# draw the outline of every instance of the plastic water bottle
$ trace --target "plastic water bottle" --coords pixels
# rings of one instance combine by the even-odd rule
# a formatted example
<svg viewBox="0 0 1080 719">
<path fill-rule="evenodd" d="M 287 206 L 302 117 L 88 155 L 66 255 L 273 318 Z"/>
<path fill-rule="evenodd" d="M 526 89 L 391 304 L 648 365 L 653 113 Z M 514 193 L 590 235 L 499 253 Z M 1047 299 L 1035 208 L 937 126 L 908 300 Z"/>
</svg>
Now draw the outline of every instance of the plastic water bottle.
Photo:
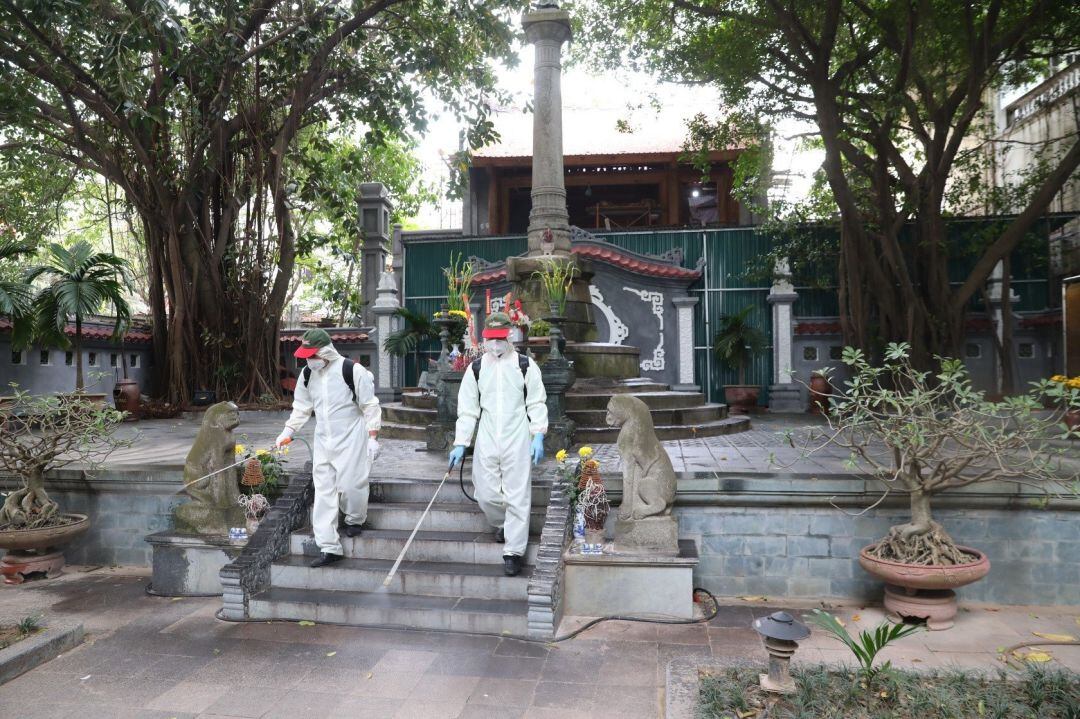
<svg viewBox="0 0 1080 719">
<path fill-rule="evenodd" d="M 573 526 L 573 536 L 575 540 L 583 540 L 585 536 L 585 525 L 584 510 L 580 507 L 576 510 Z"/>
</svg>

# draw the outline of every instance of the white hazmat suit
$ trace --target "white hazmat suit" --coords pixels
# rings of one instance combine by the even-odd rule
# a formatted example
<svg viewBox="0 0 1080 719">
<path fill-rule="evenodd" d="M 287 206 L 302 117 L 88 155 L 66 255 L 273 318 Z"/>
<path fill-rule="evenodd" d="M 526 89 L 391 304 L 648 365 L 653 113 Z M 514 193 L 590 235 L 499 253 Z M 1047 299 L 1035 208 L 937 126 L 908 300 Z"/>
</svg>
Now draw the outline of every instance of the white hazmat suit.
<svg viewBox="0 0 1080 719">
<path fill-rule="evenodd" d="M 373 378 L 370 372 L 358 363 L 353 365 L 353 372 L 356 401 L 342 374 L 343 357 L 330 345 L 318 350 L 316 357 L 326 361 L 325 366 L 313 370 L 305 388 L 302 374 L 295 387 L 292 413 L 286 424 L 283 436 L 289 436 L 301 429 L 314 412 L 316 419 L 313 465 L 313 479 L 315 494 L 312 516 L 313 534 L 321 552 L 338 555 L 344 554 L 337 531 L 339 511 L 344 512 L 347 524 L 359 526 L 367 519 L 371 457 L 369 453 L 369 434 L 381 429 L 381 408 L 375 395 Z"/>
<path fill-rule="evenodd" d="M 478 383 L 471 368 L 466 370 L 458 393 L 458 412 L 454 445 L 469 447 L 476 429 L 472 474 L 476 500 L 492 526 L 503 529 L 505 536 L 504 555 L 524 556 L 528 542 L 531 505 L 531 438 L 537 434 L 546 434 L 548 427 L 546 396 L 540 369 L 531 358 L 523 378 L 517 352 L 510 351 L 499 357 L 488 351 L 482 357 Z"/>
</svg>

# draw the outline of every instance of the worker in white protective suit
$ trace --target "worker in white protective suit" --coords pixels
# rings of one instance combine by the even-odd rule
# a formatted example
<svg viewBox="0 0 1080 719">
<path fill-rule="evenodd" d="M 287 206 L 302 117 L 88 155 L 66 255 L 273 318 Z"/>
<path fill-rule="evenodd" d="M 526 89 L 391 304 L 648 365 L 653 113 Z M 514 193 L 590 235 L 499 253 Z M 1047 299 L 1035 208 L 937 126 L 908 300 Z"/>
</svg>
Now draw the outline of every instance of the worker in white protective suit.
<svg viewBox="0 0 1080 719">
<path fill-rule="evenodd" d="M 368 512 L 370 466 L 379 453 L 377 435 L 381 425 L 381 408 L 375 395 L 373 378 L 366 368 L 340 355 L 333 346 L 329 334 L 320 328 L 305 331 L 301 347 L 293 354 L 308 363 L 295 387 L 292 413 L 276 443 L 280 446 L 288 443 L 314 413 L 316 419 L 314 451 L 312 469 L 315 494 L 312 516 L 313 533 L 321 555 L 310 566 L 319 567 L 341 560 L 344 554 L 338 532 L 340 512 L 344 513 L 344 533 L 351 538 L 360 535 Z"/>
<path fill-rule="evenodd" d="M 548 428 L 546 393 L 539 368 L 533 360 L 518 354 L 508 340 L 511 324 L 506 313 L 493 313 L 488 317 L 483 331 L 484 353 L 464 374 L 458 396 L 458 413 L 454 446 L 450 454 L 450 469 L 463 461 L 467 446 L 474 445 L 473 468 L 472 474 L 476 500 L 495 530 L 497 540 L 504 542 L 503 556 L 505 573 L 511 577 L 519 574 L 523 566 L 528 539 L 531 507 L 531 481 L 530 462 L 537 465 L 543 457 L 543 440 Z"/>
</svg>

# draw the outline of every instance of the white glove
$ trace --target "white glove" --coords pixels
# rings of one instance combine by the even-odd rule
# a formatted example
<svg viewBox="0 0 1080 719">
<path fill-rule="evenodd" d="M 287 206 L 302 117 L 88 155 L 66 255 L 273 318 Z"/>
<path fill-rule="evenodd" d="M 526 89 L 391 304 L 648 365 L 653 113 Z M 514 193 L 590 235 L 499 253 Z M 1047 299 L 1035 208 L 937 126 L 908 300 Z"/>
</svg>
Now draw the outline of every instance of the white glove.
<svg viewBox="0 0 1080 719">
<path fill-rule="evenodd" d="M 369 437 L 367 445 L 367 452 L 369 463 L 373 463 L 378 458 L 381 448 L 379 443 L 375 437 Z"/>
<path fill-rule="evenodd" d="M 294 432 L 291 428 L 286 427 L 275 441 L 275 446 L 280 447 L 288 444 L 293 436 Z"/>
</svg>

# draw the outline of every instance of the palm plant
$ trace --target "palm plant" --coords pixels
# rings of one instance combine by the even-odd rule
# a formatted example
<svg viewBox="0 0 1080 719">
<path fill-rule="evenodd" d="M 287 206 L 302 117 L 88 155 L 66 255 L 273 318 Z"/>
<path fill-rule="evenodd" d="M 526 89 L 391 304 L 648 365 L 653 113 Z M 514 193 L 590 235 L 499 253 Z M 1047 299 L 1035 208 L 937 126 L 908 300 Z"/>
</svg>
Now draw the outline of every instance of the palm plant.
<svg viewBox="0 0 1080 719">
<path fill-rule="evenodd" d="M 28 284 L 22 280 L 13 281 L 0 274 L 0 316 L 7 316 L 13 318 L 21 318 L 30 312 L 32 296 Z M 32 245 L 9 239 L 0 239 L 0 263 L 6 264 L 10 262 L 14 265 L 14 260 L 23 255 L 31 254 L 35 249 Z"/>
<path fill-rule="evenodd" d="M 79 242 L 67 249 L 57 242 L 49 245 L 46 263 L 33 268 L 27 275 L 28 284 L 40 278 L 49 279 L 49 284 L 41 289 L 34 298 L 32 311 L 35 337 L 44 343 L 65 347 L 70 346 L 65 331 L 69 317 L 74 317 L 75 337 L 76 391 L 84 390 L 82 356 L 82 324 L 85 318 L 97 312 L 103 304 L 111 305 L 115 320 L 113 335 L 118 338 L 125 332 L 130 322 L 130 308 L 124 296 L 133 282 L 127 261 L 110 253 L 98 252 L 87 242 Z"/>
<path fill-rule="evenodd" d="M 420 352 L 421 344 L 426 340 L 437 340 L 439 336 L 439 331 L 428 317 L 403 307 L 396 310 L 395 314 L 403 319 L 405 323 L 403 327 L 387 336 L 383 344 L 385 351 L 394 356 L 403 357 L 413 353 L 417 374 L 421 373 Z"/>
<path fill-rule="evenodd" d="M 749 316 L 754 308 L 749 305 L 738 312 L 724 315 L 720 318 L 720 328 L 713 339 L 713 350 L 717 358 L 724 363 L 737 369 L 739 385 L 745 385 L 746 367 L 752 357 L 764 350 L 768 343 L 766 335 L 760 330 L 749 323 Z"/>
</svg>

